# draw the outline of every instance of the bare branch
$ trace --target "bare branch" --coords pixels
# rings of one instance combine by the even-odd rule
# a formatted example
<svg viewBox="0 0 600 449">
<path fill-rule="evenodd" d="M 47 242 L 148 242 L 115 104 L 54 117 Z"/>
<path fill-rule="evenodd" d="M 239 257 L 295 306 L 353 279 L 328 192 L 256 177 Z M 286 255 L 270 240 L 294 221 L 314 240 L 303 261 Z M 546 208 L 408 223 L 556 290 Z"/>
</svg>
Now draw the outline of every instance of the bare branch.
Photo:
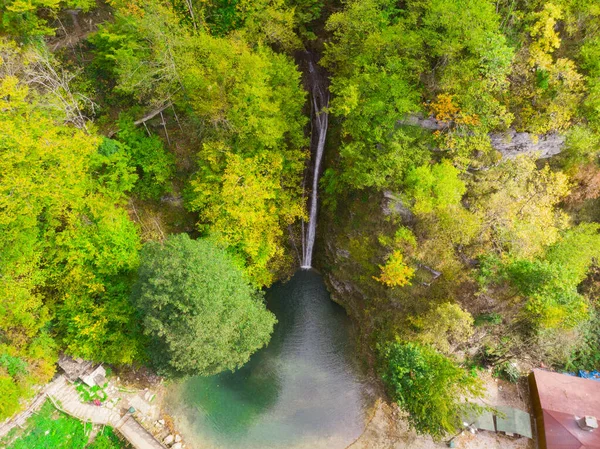
<svg viewBox="0 0 600 449">
<path fill-rule="evenodd" d="M 170 101 L 158 108 L 152 111 L 140 119 L 135 121 L 134 122 L 135 125 L 139 125 L 151 119 L 160 114 L 166 109 L 172 106 L 172 102 Z"/>
</svg>

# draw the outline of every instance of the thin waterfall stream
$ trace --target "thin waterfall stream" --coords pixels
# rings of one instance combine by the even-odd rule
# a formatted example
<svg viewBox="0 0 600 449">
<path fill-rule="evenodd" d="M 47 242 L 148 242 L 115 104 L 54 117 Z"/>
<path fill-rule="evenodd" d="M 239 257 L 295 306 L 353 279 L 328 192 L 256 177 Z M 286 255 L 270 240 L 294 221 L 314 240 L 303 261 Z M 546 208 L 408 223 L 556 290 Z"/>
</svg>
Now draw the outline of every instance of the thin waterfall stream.
<svg viewBox="0 0 600 449">
<path fill-rule="evenodd" d="M 327 133 L 329 92 L 326 73 L 317 64 L 316 54 L 306 52 L 304 56 L 305 83 L 310 94 L 312 162 L 305 172 L 304 184 L 311 186 L 310 197 L 309 221 L 302 226 L 302 241 L 301 268 L 289 281 L 277 283 L 267 290 L 265 295 L 267 306 L 278 319 L 269 345 L 253 355 L 248 363 L 235 372 L 226 372 L 210 377 L 192 377 L 169 386 L 167 409 L 187 441 L 197 448 L 226 449 L 345 449 L 362 434 L 373 398 L 368 387 L 368 381 L 356 355 L 355 338 L 351 324 L 343 308 L 332 301 L 320 274 L 311 269 L 317 223 L 319 178 Z"/>
<path fill-rule="evenodd" d="M 314 161 L 313 178 L 308 223 L 302 223 L 302 238 L 303 256 L 301 264 L 301 269 L 310 269 L 312 266 L 312 258 L 314 245 L 316 234 L 318 203 L 318 187 L 321 164 L 327 135 L 328 123 L 328 116 L 329 94 L 327 86 L 327 79 L 320 68 L 316 65 L 312 59 L 308 60 L 308 82 L 310 86 L 311 104 L 311 153 L 314 157 Z"/>
</svg>

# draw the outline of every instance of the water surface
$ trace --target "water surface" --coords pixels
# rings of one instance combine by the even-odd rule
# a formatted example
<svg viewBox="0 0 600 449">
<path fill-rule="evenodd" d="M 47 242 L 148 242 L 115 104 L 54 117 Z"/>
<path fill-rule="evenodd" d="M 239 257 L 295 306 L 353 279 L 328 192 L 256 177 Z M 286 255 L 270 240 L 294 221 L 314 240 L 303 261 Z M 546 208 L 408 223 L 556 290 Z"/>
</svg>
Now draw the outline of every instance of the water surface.
<svg viewBox="0 0 600 449">
<path fill-rule="evenodd" d="M 198 449 L 207 448 L 245 449 L 322 448 L 333 449 L 344 448 L 355 440 L 363 431 L 365 412 L 370 402 L 365 392 L 364 380 L 356 359 L 349 321 L 343 309 L 331 301 L 320 275 L 313 271 L 299 271 L 288 283 L 275 285 L 267 293 L 267 304 L 279 319 L 268 347 L 255 354 L 247 365 L 234 373 L 226 373 L 207 378 L 195 377 L 170 387 L 167 408 L 176 421 L 186 440 Z"/>
</svg>

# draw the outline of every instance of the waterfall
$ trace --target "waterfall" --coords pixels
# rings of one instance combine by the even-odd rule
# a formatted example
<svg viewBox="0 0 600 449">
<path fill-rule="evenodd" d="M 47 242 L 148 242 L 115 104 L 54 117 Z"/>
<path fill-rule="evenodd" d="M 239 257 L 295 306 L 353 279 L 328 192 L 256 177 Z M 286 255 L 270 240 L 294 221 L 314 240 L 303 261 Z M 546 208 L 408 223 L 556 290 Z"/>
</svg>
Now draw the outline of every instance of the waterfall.
<svg viewBox="0 0 600 449">
<path fill-rule="evenodd" d="M 301 268 L 308 269 L 312 267 L 312 258 L 314 243 L 316 235 L 318 196 L 318 186 L 321 162 L 324 150 L 328 125 L 328 114 L 327 109 L 329 101 L 329 96 L 324 76 L 320 72 L 310 59 L 308 63 L 309 71 L 309 80 L 311 88 L 311 153 L 314 157 L 314 165 L 308 226 L 303 222 L 302 227 L 303 259 L 301 264 Z"/>
</svg>

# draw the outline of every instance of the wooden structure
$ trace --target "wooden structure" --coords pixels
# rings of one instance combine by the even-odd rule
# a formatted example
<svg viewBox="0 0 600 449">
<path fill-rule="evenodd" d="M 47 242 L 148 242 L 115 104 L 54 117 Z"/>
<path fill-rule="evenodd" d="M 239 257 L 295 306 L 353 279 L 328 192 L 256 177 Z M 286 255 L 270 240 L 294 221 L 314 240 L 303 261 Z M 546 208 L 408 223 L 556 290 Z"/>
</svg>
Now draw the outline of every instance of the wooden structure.
<svg viewBox="0 0 600 449">
<path fill-rule="evenodd" d="M 89 373 L 93 369 L 93 364 L 91 361 L 87 361 L 80 358 L 73 358 L 62 353 L 59 357 L 58 364 L 64 373 L 66 378 L 70 381 L 73 382 Z"/>
</svg>

